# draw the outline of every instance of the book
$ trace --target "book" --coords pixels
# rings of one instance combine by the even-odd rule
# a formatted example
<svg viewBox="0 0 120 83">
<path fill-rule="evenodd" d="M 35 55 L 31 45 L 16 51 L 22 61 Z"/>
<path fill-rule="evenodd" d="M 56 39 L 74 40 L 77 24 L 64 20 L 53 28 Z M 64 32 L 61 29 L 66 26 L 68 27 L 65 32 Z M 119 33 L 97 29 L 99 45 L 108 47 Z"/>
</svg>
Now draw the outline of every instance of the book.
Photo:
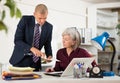
<svg viewBox="0 0 120 83">
<path fill-rule="evenodd" d="M 23 80 L 36 79 L 41 78 L 41 75 L 33 73 L 27 74 L 20 74 L 16 73 L 18 74 L 6 71 L 3 71 L 2 74 L 2 79 L 5 80 Z"/>
<path fill-rule="evenodd" d="M 18 67 L 10 66 L 9 69 L 9 71 L 3 71 L 2 74 L 2 79 L 5 80 L 23 80 L 34 79 L 41 78 L 41 75 L 37 74 L 33 72 L 34 68 L 28 67 Z"/>
</svg>

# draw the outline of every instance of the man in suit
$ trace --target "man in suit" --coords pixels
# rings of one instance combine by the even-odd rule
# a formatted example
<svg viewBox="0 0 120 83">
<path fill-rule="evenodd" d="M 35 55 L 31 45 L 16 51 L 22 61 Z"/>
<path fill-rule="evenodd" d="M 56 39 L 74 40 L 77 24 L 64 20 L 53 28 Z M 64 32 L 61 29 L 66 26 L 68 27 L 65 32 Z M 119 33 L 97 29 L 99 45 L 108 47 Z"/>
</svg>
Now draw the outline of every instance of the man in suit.
<svg viewBox="0 0 120 83">
<path fill-rule="evenodd" d="M 52 35 L 52 31 L 53 27 L 52 24 L 51 24 L 46 21 L 48 13 L 48 11 L 47 7 L 43 4 L 38 4 L 35 9 L 34 14 L 33 16 L 23 16 L 19 22 L 17 26 L 17 31 L 16 29 L 15 37 L 14 41 L 15 45 L 12 56 L 11 57 L 9 61 L 13 66 L 20 67 L 31 67 L 35 68 L 35 71 L 37 71 L 41 70 L 41 56 L 45 56 L 46 53 L 47 60 L 51 59 L 52 57 L 52 49 L 51 45 Z M 33 44 L 35 33 L 36 28 L 35 25 L 36 23 L 39 24 L 39 29 L 40 35 L 39 33 L 40 38 L 39 41 L 38 45 L 39 43 L 39 48 L 36 48 Z M 39 57 L 37 61 L 35 63 L 33 60 L 33 56 Z M 41 53 L 41 50 L 43 46 L 45 50 L 45 55 L 42 51 Z"/>
</svg>

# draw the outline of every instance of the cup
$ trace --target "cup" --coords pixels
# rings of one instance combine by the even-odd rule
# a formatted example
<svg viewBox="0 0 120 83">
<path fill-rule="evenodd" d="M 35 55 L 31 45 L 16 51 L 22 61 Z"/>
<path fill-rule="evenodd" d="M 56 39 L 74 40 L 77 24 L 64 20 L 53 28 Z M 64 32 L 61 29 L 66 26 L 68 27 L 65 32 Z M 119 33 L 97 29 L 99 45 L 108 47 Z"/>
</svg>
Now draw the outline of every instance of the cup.
<svg viewBox="0 0 120 83">
<path fill-rule="evenodd" d="M 73 74 L 74 78 L 82 78 L 82 68 L 81 68 L 76 64 L 75 63 L 73 70 Z"/>
</svg>

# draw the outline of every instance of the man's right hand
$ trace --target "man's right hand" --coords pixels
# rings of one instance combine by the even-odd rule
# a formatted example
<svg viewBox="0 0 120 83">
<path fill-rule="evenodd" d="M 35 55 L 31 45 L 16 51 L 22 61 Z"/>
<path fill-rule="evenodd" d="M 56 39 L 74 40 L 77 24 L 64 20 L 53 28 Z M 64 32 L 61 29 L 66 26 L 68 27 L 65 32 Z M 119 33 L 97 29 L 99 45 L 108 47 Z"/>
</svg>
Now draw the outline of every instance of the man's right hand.
<svg viewBox="0 0 120 83">
<path fill-rule="evenodd" d="M 35 56 L 42 57 L 40 56 L 44 57 L 45 55 L 45 53 L 41 52 L 41 51 L 34 47 L 33 46 L 30 50 Z"/>
</svg>

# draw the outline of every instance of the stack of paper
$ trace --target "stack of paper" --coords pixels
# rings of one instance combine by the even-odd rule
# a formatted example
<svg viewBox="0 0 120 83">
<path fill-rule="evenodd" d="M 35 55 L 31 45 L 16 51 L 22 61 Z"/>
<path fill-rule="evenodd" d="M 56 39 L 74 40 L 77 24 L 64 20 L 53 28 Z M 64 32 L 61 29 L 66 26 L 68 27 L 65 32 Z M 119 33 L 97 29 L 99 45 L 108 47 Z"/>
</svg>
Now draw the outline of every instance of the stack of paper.
<svg viewBox="0 0 120 83">
<path fill-rule="evenodd" d="M 3 71 L 2 74 L 2 78 L 5 80 L 23 80 L 32 79 L 41 78 L 41 76 L 37 74 L 36 74 L 33 72 L 34 68 L 28 67 L 16 67 L 10 66 L 9 69 L 9 71 Z"/>
<path fill-rule="evenodd" d="M 15 67 L 11 66 L 10 65 L 9 70 L 11 73 L 20 74 L 29 74 L 33 73 L 34 68 L 28 67 Z"/>
</svg>

